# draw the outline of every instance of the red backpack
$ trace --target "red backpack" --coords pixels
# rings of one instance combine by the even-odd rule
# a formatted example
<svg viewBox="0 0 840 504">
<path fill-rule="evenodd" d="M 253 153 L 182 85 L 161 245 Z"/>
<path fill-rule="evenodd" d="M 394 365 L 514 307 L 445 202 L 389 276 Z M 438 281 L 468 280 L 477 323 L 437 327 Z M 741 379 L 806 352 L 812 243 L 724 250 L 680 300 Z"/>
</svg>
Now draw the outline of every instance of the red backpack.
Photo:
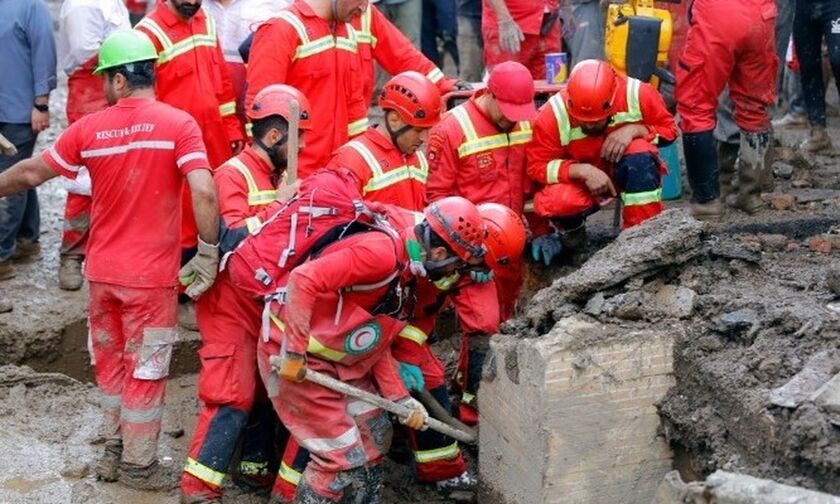
<svg viewBox="0 0 840 504">
<path fill-rule="evenodd" d="M 319 170 L 303 180 L 295 196 L 272 216 L 253 234 L 244 239 L 226 258 L 224 268 L 228 270 L 232 283 L 249 294 L 267 299 L 273 297 L 281 302 L 288 274 L 296 266 L 334 241 L 355 232 L 375 229 L 387 232 L 393 236 L 395 232 L 384 220 L 376 217 L 365 205 L 354 175 L 347 169 L 342 168 L 335 170 Z"/>
</svg>

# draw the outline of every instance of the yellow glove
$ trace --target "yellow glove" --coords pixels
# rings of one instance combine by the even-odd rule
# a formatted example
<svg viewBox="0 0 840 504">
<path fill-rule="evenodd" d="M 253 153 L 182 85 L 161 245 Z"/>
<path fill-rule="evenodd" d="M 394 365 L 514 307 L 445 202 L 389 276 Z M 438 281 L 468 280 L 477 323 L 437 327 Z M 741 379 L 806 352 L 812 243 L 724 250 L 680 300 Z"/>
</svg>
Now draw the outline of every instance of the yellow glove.
<svg viewBox="0 0 840 504">
<path fill-rule="evenodd" d="M 426 430 L 427 426 L 424 424 L 429 417 L 428 413 L 422 403 L 411 397 L 407 397 L 396 402 L 410 410 L 405 416 L 400 416 L 399 421 L 402 424 L 416 430 Z"/>
<path fill-rule="evenodd" d="M 295 382 L 299 382 L 303 381 L 306 374 L 306 357 L 302 354 L 291 352 L 283 352 L 278 372 L 282 378 Z"/>
<path fill-rule="evenodd" d="M 189 297 L 194 299 L 198 297 L 212 286 L 218 273 L 219 255 L 219 246 L 205 243 L 199 236 L 197 254 L 185 265 L 181 269 L 179 273 L 179 279 L 181 284 L 187 287 L 185 292 Z"/>
</svg>

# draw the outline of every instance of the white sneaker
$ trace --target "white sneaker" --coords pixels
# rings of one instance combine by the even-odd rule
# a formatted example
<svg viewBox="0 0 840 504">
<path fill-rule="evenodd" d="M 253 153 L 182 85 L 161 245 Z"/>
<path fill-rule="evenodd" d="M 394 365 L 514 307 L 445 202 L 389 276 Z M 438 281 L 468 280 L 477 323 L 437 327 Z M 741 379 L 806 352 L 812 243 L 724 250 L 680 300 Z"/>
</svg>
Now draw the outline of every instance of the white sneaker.
<svg viewBox="0 0 840 504">
<path fill-rule="evenodd" d="M 475 477 L 467 471 L 464 471 L 461 475 L 448 479 L 436 482 L 436 487 L 439 492 L 446 493 L 458 490 L 467 491 L 475 489 L 477 485 L 477 481 Z"/>
</svg>

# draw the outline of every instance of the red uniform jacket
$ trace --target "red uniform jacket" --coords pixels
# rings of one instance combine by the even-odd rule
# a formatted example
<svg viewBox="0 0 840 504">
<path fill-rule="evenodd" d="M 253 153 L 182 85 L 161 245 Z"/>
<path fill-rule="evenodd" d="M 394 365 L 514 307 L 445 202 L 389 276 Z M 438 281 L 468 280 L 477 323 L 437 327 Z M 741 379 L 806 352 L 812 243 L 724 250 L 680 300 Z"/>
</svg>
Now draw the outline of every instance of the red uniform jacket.
<svg viewBox="0 0 840 504">
<path fill-rule="evenodd" d="M 135 28 L 149 36 L 158 51 L 159 57 L 156 70 L 156 94 L 159 100 L 187 112 L 195 118 L 201 129 L 211 165 L 214 169 L 231 157 L 230 142 L 244 139 L 244 132 L 236 114 L 235 95 L 217 36 L 214 21 L 201 10 L 188 22 L 183 22 L 165 5 L 157 5 Z"/>
<path fill-rule="evenodd" d="M 668 111 L 660 94 L 649 84 L 618 76 L 619 82 L 614 104 L 614 110 L 610 124 L 603 134 L 598 136 L 586 136 L 576 121 L 567 114 L 565 102 L 568 98 L 564 90 L 554 96 L 541 109 L 535 121 L 533 141 L 528 150 L 528 174 L 531 179 L 543 185 L 569 181 L 568 172 L 573 163 L 589 163 L 611 173 L 612 165 L 600 157 L 600 151 L 606 135 L 627 124 L 643 124 L 650 130 L 645 139 L 650 151 L 659 154 L 655 146 L 661 141 L 670 143 L 677 137 L 677 128 L 673 117 Z"/>
<path fill-rule="evenodd" d="M 280 17 L 263 24 L 257 30 L 249 58 L 245 104 L 247 111 L 258 91 L 271 84 L 283 83 L 293 86 L 307 96 L 311 106 L 312 130 L 307 133 L 305 146 L 300 153 L 298 170 L 301 179 L 326 164 L 335 149 L 347 142 L 349 137 L 362 133 L 367 126 L 367 103 L 362 94 L 365 76 L 361 68 L 356 32 L 350 24 L 338 24 L 333 32 L 329 22 L 321 18 L 302 0 L 297 0 L 294 4 L 281 13 Z"/>
<path fill-rule="evenodd" d="M 406 156 L 385 136 L 374 128 L 369 128 L 364 134 L 339 148 L 326 166 L 335 168 L 345 167 L 351 170 L 356 176 L 359 182 L 359 188 L 366 200 L 392 204 L 413 211 L 421 211 L 425 206 L 425 196 L 428 167 L 424 154 L 419 150 L 413 154 Z"/>
<path fill-rule="evenodd" d="M 394 75 L 410 70 L 416 71 L 424 75 L 437 85 L 442 95 L 451 92 L 456 79 L 446 78 L 441 70 L 412 45 L 402 32 L 395 26 L 375 7 L 368 5 L 366 11 L 352 23 L 357 32 L 360 56 L 364 75 L 363 95 L 367 104 L 371 101 L 375 81 L 373 60 L 390 74 Z"/>
<path fill-rule="evenodd" d="M 476 99 L 485 92 L 480 90 L 469 101 L 450 111 L 431 131 L 428 148 L 429 178 L 427 185 L 427 200 L 431 202 L 447 196 L 461 196 L 475 203 L 493 202 L 505 205 L 520 213 L 524 210 L 526 146 L 531 141 L 531 130 L 529 122 L 521 122 L 509 133 L 499 132 L 494 122 L 476 105 Z"/>
<path fill-rule="evenodd" d="M 214 175 L 221 215 L 229 229 L 245 226 L 253 233 L 263 221 L 275 213 L 282 205 L 276 201 L 276 190 L 278 179 L 272 166 L 267 163 L 249 146 L 218 168 Z"/>
<path fill-rule="evenodd" d="M 398 399 L 408 395 L 396 371 L 396 366 L 389 349 L 394 338 L 405 323 L 389 317 L 371 315 L 392 287 L 391 280 L 397 274 L 402 285 L 410 276 L 401 267 L 408 259 L 402 239 L 397 241 L 381 232 L 368 232 L 354 235 L 331 244 L 318 257 L 295 268 L 289 275 L 290 292 L 288 303 L 278 310 L 272 304 L 272 330 L 272 338 L 280 337 L 285 351 L 308 354 L 310 359 L 319 359 L 333 362 L 340 380 L 353 380 L 371 373 L 381 393 L 387 398 Z M 307 315 L 310 321 L 310 334 L 306 335 L 287 330 L 283 321 L 285 314 L 292 312 Z"/>
</svg>

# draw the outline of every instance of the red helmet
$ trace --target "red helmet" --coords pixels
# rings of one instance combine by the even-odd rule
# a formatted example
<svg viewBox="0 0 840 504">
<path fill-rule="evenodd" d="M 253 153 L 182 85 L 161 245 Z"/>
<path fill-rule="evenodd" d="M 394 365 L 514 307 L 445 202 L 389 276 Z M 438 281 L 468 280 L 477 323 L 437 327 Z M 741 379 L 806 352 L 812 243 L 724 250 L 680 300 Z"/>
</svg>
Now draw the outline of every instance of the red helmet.
<svg viewBox="0 0 840 504">
<path fill-rule="evenodd" d="M 311 110 L 309 102 L 305 95 L 295 88 L 284 84 L 274 84 L 263 88 L 255 97 L 247 115 L 252 121 L 275 115 L 283 117 L 286 121 L 291 122 L 289 111 L 291 99 L 297 100 L 299 107 L 299 128 L 305 130 L 311 129 Z"/>
<path fill-rule="evenodd" d="M 386 83 L 379 97 L 378 103 L 380 108 L 384 110 L 394 110 L 405 123 L 411 126 L 421 128 L 430 128 L 436 124 L 440 117 L 442 107 L 440 93 L 436 86 L 426 77 L 416 71 L 406 71 L 397 75 Z"/>
<path fill-rule="evenodd" d="M 484 203 L 476 206 L 487 229 L 487 236 L 485 240 L 487 251 L 485 262 L 492 268 L 507 265 L 513 259 L 522 255 L 526 240 L 526 234 L 525 227 L 519 215 L 507 206 L 496 203 Z"/>
<path fill-rule="evenodd" d="M 617 88 L 617 81 L 616 74 L 608 62 L 590 59 L 582 61 L 576 65 L 571 72 L 567 86 L 568 102 L 568 113 L 577 120 L 583 122 L 598 122 L 611 115 Z"/>
<path fill-rule="evenodd" d="M 454 196 L 450 196 L 439 200 L 427 206 L 424 211 L 424 216 L 432 231 L 442 238 L 452 251 L 460 258 L 465 261 L 475 258 L 483 257 L 486 251 L 484 247 L 485 229 L 480 215 L 475 205 L 465 198 Z"/>
</svg>

